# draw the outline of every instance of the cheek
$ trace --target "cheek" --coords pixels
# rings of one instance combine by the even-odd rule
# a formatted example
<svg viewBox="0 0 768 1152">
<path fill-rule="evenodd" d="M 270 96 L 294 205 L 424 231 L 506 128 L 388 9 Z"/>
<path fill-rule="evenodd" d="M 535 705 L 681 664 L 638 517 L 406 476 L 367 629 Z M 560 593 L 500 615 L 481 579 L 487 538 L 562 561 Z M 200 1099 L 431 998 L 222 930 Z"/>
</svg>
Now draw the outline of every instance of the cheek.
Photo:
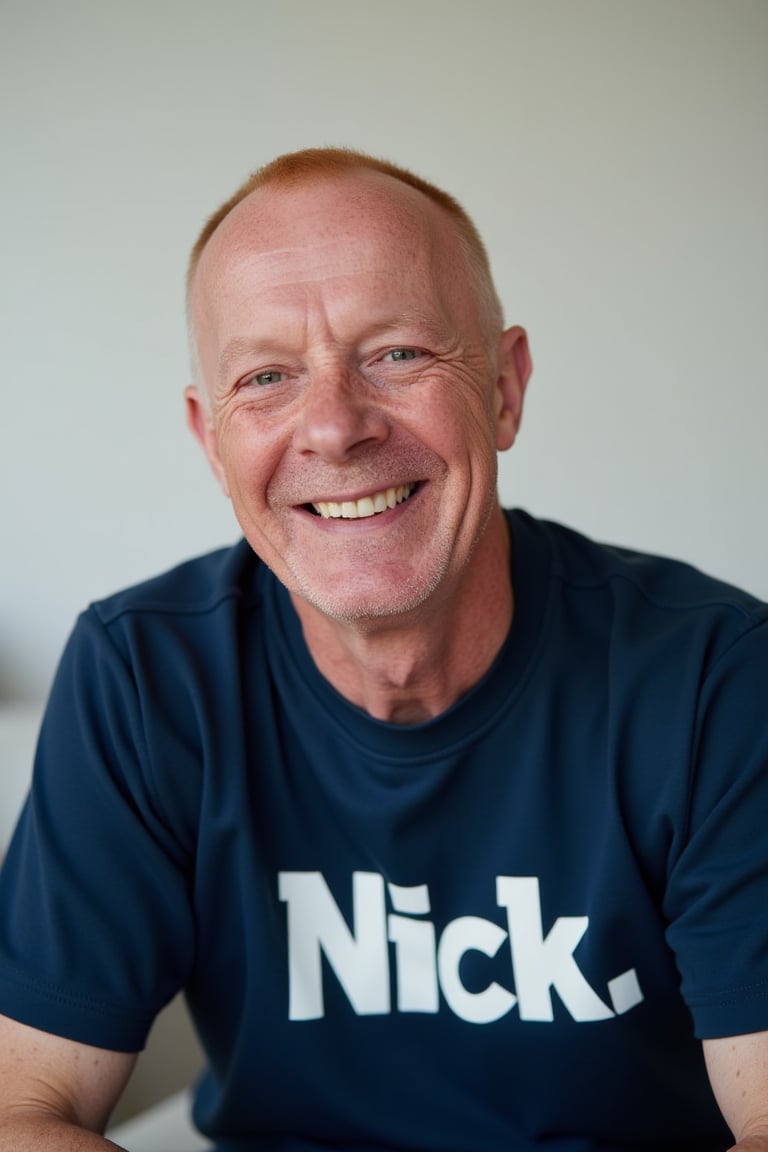
<svg viewBox="0 0 768 1152">
<path fill-rule="evenodd" d="M 467 382 L 466 387 L 457 386 L 435 397 L 430 416 L 424 424 L 436 447 L 440 446 L 455 459 L 472 459 L 495 454 L 495 422 L 491 399 L 478 391 L 477 386 Z"/>
<path fill-rule="evenodd" d="M 270 439 L 264 427 L 264 423 L 245 407 L 233 407 L 220 413 L 217 426 L 221 458 L 229 472 L 233 474 L 246 474 L 257 469 L 258 465 L 270 451 Z"/>
<path fill-rule="evenodd" d="M 238 496 L 252 499 L 259 494 L 263 493 L 269 473 L 269 453 L 260 438 L 244 427 L 234 427 L 230 425 L 220 437 L 219 452 L 225 482 L 233 499 L 237 502 Z"/>
</svg>

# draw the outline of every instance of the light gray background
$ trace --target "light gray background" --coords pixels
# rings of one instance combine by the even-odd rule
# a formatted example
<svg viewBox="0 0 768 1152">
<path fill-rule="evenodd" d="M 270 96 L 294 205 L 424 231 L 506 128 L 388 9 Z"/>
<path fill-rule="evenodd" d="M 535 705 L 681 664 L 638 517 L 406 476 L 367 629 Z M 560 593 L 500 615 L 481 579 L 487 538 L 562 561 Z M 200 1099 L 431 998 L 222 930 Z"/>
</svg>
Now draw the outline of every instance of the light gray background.
<svg viewBox="0 0 768 1152">
<path fill-rule="evenodd" d="M 1 311 L 2 403 L 0 606 L 0 701 L 42 698 L 75 615 L 86 602 L 238 535 L 232 516 L 184 426 L 181 393 L 187 379 L 182 283 L 186 254 L 205 216 L 255 167 L 285 149 L 342 142 L 401 161 L 454 192 L 474 216 L 490 249 L 508 320 L 528 327 L 535 365 L 521 438 L 501 465 L 502 498 L 606 539 L 684 557 L 767 598 L 766 487 L 768 260 L 768 2 L 762 0 L 185 0 L 4 0 L 0 5 Z"/>
</svg>

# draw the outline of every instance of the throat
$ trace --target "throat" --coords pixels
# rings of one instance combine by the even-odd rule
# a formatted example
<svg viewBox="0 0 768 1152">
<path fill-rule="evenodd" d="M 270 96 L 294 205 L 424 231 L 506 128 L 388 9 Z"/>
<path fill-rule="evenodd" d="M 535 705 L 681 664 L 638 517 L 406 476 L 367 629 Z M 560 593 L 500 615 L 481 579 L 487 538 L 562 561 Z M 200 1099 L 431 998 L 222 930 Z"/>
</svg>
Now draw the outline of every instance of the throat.
<svg viewBox="0 0 768 1152">
<path fill-rule="evenodd" d="M 429 721 L 434 715 L 423 702 L 412 700 L 395 704 L 387 716 L 382 718 L 390 723 L 403 726 L 416 725 Z"/>
<path fill-rule="evenodd" d="M 379 721 L 403 726 L 421 724 L 447 711 L 481 679 L 496 658 L 508 634 L 515 608 L 510 568 L 510 539 L 500 508 L 456 587 L 448 585 L 408 612 L 351 620 L 331 617 L 296 592 L 290 596 L 302 626 L 305 642 L 319 671 L 341 695 Z"/>
<path fill-rule="evenodd" d="M 445 634 L 415 630 L 403 633 L 395 626 L 378 630 L 375 635 L 365 634 L 353 626 L 343 629 L 333 628 L 334 635 L 323 634 L 329 622 L 315 616 L 308 617 L 300 608 L 299 615 L 303 617 L 305 639 L 319 670 L 343 696 L 377 720 L 398 726 L 413 726 L 433 719 L 451 707 L 472 685 L 476 670 L 461 659 L 462 653 L 447 646 Z"/>
</svg>

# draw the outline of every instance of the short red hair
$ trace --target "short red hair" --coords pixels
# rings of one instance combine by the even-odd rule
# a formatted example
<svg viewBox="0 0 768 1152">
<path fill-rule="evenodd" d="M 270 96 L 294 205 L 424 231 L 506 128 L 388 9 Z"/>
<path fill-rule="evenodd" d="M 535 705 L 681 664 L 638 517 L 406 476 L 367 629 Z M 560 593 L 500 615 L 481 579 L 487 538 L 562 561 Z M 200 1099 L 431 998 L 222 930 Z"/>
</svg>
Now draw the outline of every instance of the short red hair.
<svg viewBox="0 0 768 1152">
<path fill-rule="evenodd" d="M 255 171 L 206 221 L 191 251 L 187 275 L 187 287 L 189 291 L 202 252 L 214 232 L 233 209 L 252 192 L 267 185 L 288 188 L 320 181 L 359 170 L 374 171 L 393 178 L 415 189 L 440 207 L 449 217 L 455 226 L 462 249 L 475 276 L 484 312 L 494 327 L 501 327 L 501 309 L 493 284 L 488 256 L 479 232 L 466 212 L 456 199 L 441 189 L 404 168 L 384 160 L 347 148 L 330 147 L 307 149 L 282 155 Z"/>
</svg>

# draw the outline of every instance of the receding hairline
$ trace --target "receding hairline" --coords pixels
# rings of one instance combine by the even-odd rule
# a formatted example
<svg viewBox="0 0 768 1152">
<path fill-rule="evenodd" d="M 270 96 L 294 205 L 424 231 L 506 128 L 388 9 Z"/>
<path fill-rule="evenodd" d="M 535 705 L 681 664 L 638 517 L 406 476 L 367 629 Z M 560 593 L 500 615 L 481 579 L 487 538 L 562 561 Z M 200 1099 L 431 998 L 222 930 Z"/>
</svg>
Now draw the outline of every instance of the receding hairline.
<svg viewBox="0 0 768 1152">
<path fill-rule="evenodd" d="M 334 147 L 309 149 L 283 154 L 255 171 L 240 186 L 206 221 L 191 251 L 186 280 L 188 298 L 200 258 L 210 239 L 230 213 L 247 197 L 260 188 L 269 187 L 288 190 L 320 183 L 357 172 L 369 171 L 388 176 L 419 192 L 443 210 L 453 224 L 466 255 L 484 285 L 484 295 L 490 296 L 498 309 L 487 252 L 476 226 L 459 202 L 447 192 L 405 168 L 385 160 L 351 149 Z"/>
</svg>

